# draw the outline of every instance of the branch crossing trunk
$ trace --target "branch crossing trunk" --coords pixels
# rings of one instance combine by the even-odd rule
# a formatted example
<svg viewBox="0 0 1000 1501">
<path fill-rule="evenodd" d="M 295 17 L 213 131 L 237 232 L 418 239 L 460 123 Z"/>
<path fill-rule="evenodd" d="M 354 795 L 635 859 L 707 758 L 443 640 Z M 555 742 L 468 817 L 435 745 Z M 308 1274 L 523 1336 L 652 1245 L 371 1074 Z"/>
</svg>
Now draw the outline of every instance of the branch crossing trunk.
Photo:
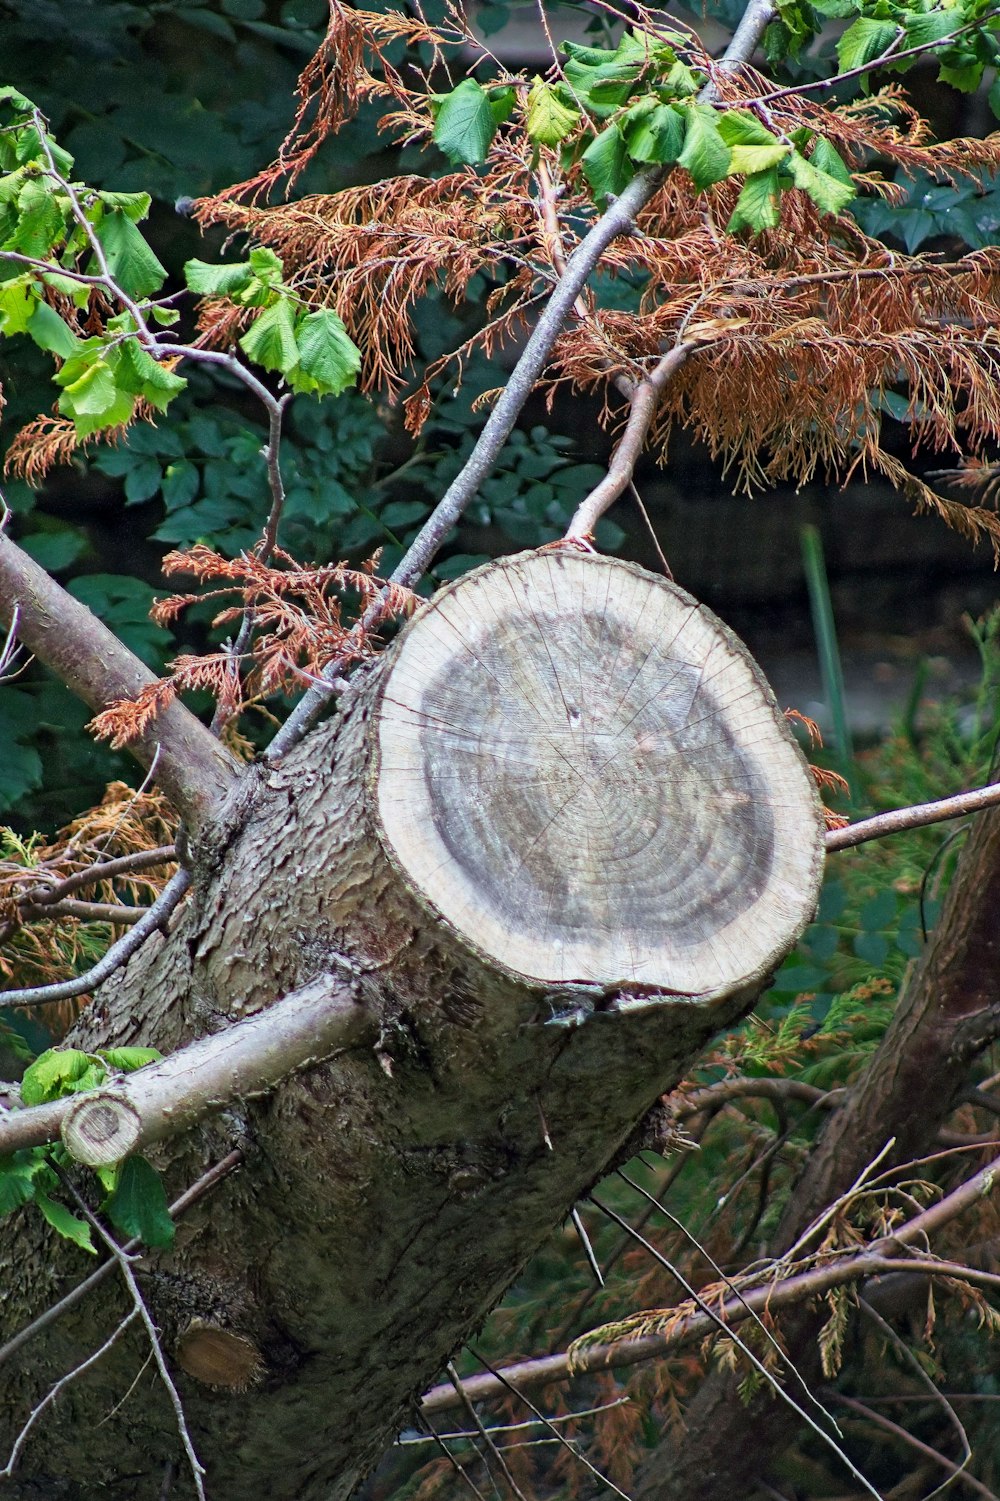
<svg viewBox="0 0 1000 1501">
<path fill-rule="evenodd" d="M 174 1193 L 239 1142 L 246 1167 L 186 1217 L 174 1251 L 151 1255 L 141 1283 L 171 1361 L 212 1501 L 258 1494 L 298 1501 L 346 1499 L 438 1373 L 581 1195 L 643 1142 L 636 1126 L 716 1031 L 743 1015 L 813 914 L 823 859 L 823 818 L 812 777 L 760 672 L 730 631 L 680 589 L 635 567 L 565 546 L 499 561 L 461 579 L 427 602 L 378 662 L 355 678 L 337 713 L 279 762 L 261 769 L 238 826 L 200 831 L 191 898 L 172 932 L 107 984 L 71 1039 L 82 1047 L 141 1041 L 168 1052 L 268 1011 L 279 997 L 349 987 L 358 1025 L 346 1049 L 282 1080 L 266 1098 L 231 1099 L 229 1088 L 260 1094 L 253 1028 L 241 1028 L 241 1067 L 213 1066 L 202 1102 L 217 1113 L 196 1129 L 161 1065 L 148 1139 Z M 146 1355 L 131 1328 L 34 1430 L 22 1463 L 25 1498 L 59 1478 L 63 1498 L 150 1496 L 178 1446 L 174 1413 L 154 1388 L 118 1406 Z M 103 1343 L 120 1312 L 112 1279 L 28 1347 L 0 1398 L 14 1435 L 49 1381 Z M 4 1335 L 13 1334 L 78 1267 L 39 1225 L 33 1256 L 16 1225 L 17 1293 L 6 1301 Z M 89 1423 L 88 1474 L 75 1482 L 80 1422 Z M 179 1135 L 162 1139 L 172 1109 Z"/>
</svg>

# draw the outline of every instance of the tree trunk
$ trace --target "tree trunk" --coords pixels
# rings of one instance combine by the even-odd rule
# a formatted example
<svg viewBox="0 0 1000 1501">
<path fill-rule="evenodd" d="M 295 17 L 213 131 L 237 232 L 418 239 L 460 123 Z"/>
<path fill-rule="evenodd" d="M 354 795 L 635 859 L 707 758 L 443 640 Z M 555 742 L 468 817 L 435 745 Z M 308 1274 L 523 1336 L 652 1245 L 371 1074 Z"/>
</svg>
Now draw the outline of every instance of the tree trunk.
<svg viewBox="0 0 1000 1501">
<path fill-rule="evenodd" d="M 175 1250 L 146 1257 L 140 1280 L 177 1379 L 212 1501 L 266 1494 L 300 1500 L 346 1497 L 392 1437 L 411 1402 L 491 1308 L 549 1232 L 633 1138 L 636 1125 L 712 1034 L 744 1013 L 812 914 L 821 872 L 823 819 L 809 772 L 759 672 L 730 632 L 680 590 L 636 568 L 576 551 L 544 551 L 490 565 L 442 591 L 344 696 L 338 713 L 276 767 L 250 771 L 226 817 L 198 834 L 193 893 L 170 935 L 146 948 L 102 990 L 72 1039 L 87 1046 L 143 1041 L 169 1052 L 308 985 L 354 986 L 378 1033 L 377 1046 L 359 1045 L 155 1150 L 173 1192 L 238 1143 L 247 1165 L 180 1224 Z M 134 1327 L 38 1421 L 9 1491 L 12 1496 L 156 1498 L 167 1462 L 181 1463 L 175 1418 L 150 1367 L 129 1392 L 147 1355 Z M 1 1374 L 11 1439 L 46 1386 L 103 1342 L 129 1305 L 113 1278 L 29 1344 Z M 78 1279 L 80 1257 L 22 1212 L 2 1245 L 7 1335 Z M 189 1494 L 190 1477 L 179 1467 L 172 1495 Z"/>
</svg>

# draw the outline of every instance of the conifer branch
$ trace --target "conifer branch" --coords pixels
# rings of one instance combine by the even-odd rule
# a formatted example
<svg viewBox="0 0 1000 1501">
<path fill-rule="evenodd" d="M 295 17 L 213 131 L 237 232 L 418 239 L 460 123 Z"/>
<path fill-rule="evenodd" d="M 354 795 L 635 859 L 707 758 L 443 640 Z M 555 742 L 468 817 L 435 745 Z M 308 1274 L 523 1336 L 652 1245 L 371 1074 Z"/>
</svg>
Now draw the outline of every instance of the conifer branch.
<svg viewBox="0 0 1000 1501">
<path fill-rule="evenodd" d="M 510 376 L 461 471 L 452 482 L 392 574 L 390 581 L 411 589 L 421 579 L 435 555 L 492 470 L 542 372 L 567 319 L 605 251 L 617 238 L 634 230 L 636 216 L 660 188 L 670 169 L 658 166 L 638 173 L 591 227 L 570 256 Z M 277 760 L 298 743 L 316 721 L 330 699 L 329 681 L 339 675 L 343 663 L 337 659 L 324 670 L 324 684 L 311 687 L 273 739 L 266 755 Z M 748 62 L 767 27 L 777 13 L 774 0 L 750 0 L 718 66 L 723 71 L 735 71 Z M 700 96 L 707 101 L 717 96 L 716 84 L 709 82 Z"/>
<path fill-rule="evenodd" d="M 502 1395 L 510 1388 L 532 1388 L 601 1370 L 618 1369 L 661 1357 L 699 1341 L 717 1331 L 717 1317 L 728 1325 L 811 1301 L 837 1287 L 854 1284 L 890 1270 L 905 1273 L 911 1268 L 906 1252 L 913 1243 L 923 1248 L 926 1236 L 950 1222 L 995 1189 L 1000 1173 L 1000 1158 L 996 1158 L 952 1192 L 896 1230 L 856 1251 L 851 1251 L 780 1280 L 765 1281 L 718 1301 L 716 1318 L 699 1311 L 673 1317 L 667 1330 L 601 1343 L 576 1343 L 573 1350 L 518 1363 L 502 1369 L 502 1380 L 488 1374 L 463 1378 L 466 1397 L 475 1402 Z M 976 1283 L 984 1280 L 978 1271 L 949 1262 L 939 1264 L 921 1254 L 918 1265 L 920 1275 L 940 1275 Z M 453 1387 L 446 1382 L 425 1393 L 418 1410 L 428 1417 L 459 1406 Z"/>
</svg>

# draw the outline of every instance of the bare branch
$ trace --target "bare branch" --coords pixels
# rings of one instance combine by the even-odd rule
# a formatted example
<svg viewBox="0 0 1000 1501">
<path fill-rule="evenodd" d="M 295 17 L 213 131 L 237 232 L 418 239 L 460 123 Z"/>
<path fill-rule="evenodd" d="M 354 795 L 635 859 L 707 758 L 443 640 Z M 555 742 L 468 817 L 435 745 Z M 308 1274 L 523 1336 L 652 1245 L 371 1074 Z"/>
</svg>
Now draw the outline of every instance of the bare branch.
<svg viewBox="0 0 1000 1501">
<path fill-rule="evenodd" d="M 151 909 L 147 906 L 135 907 L 117 903 L 90 902 L 71 899 L 51 900 L 41 903 L 23 900 L 18 904 L 24 921 L 47 920 L 56 917 L 69 917 L 88 922 L 99 921 L 128 926 L 141 921 Z"/>
<path fill-rule="evenodd" d="M 872 1423 L 899 1439 L 909 1447 L 943 1468 L 955 1479 L 959 1479 L 986 1501 L 998 1501 L 997 1496 L 973 1476 L 969 1475 L 961 1464 L 957 1464 L 915 1437 L 900 1426 L 875 1411 L 865 1403 L 838 1392 L 831 1394 L 831 1399 L 851 1411 L 856 1412 Z"/>
<path fill-rule="evenodd" d="M 565 534 L 567 540 L 585 540 L 592 535 L 598 521 L 632 481 L 635 465 L 641 454 L 649 428 L 654 418 L 664 386 L 697 346 L 699 341 L 683 340 L 662 357 L 652 372 L 635 385 L 630 400 L 630 412 L 624 434 L 614 454 L 607 474 L 582 502 L 575 513 Z"/>
<path fill-rule="evenodd" d="M 0 625 L 9 626 L 17 609 L 19 639 L 41 661 L 46 664 L 77 697 L 99 712 L 120 699 L 133 697 L 157 678 L 89 609 L 60 586 L 18 546 L 0 530 Z M 128 747 L 143 766 L 149 766 L 158 752 L 159 783 L 181 816 L 192 826 L 198 826 L 215 810 L 239 772 L 238 764 L 189 710 L 176 701 L 162 710 L 152 728 Z"/>
<path fill-rule="evenodd" d="M 74 1158 L 93 1166 L 114 1162 L 154 1141 L 183 1132 L 238 1098 L 244 1099 L 267 1093 L 286 1075 L 314 1066 L 333 1053 L 375 1042 L 377 1026 L 349 983 L 327 975 L 282 998 L 269 1008 L 119 1080 L 112 1086 L 0 1115 L 0 1154 L 61 1139 Z"/>
<path fill-rule="evenodd" d="M 9 1006 L 28 1007 L 71 998 L 91 991 L 126 963 L 152 933 L 163 928 L 191 884 L 190 874 L 182 869 L 173 876 L 157 899 L 123 937 L 112 944 L 101 959 L 89 970 L 71 979 L 44 986 L 15 989 L 0 992 L 0 1008 Z"/>
<path fill-rule="evenodd" d="M 0 1366 L 9 1359 L 36 1335 L 49 1326 L 80 1301 L 115 1269 L 116 1263 L 110 1260 L 101 1265 L 63 1297 L 23 1328 L 0 1348 Z M 227 1177 L 244 1162 L 244 1153 L 236 1148 L 204 1173 L 169 1206 L 167 1212 L 172 1220 L 176 1220 L 213 1188 Z M 142 1242 L 134 1237 L 122 1247 L 125 1254 L 130 1254 L 140 1249 Z"/>
<path fill-rule="evenodd" d="M 1000 804 L 1000 783 L 992 783 L 987 786 L 928 803 L 897 809 L 830 831 L 826 835 L 826 848 L 828 853 L 854 847 L 863 843 L 905 830 L 961 817 Z"/>
<path fill-rule="evenodd" d="M 101 1360 L 138 1315 L 138 1309 L 133 1308 L 121 1321 L 106 1341 L 88 1357 L 59 1379 L 33 1409 L 17 1437 L 6 1465 L 0 1473 L 0 1478 L 11 1478 L 27 1439 L 34 1424 L 72 1382 Z"/>
<path fill-rule="evenodd" d="M 175 845 L 165 845 L 149 850 L 143 850 L 106 860 L 100 860 L 50 885 L 35 887 L 21 897 L 18 901 L 30 901 L 31 905 L 39 906 L 64 899 L 83 887 L 177 861 L 177 854 Z"/>
<path fill-rule="evenodd" d="M 132 1265 L 132 1259 L 107 1231 L 85 1201 L 63 1169 L 53 1162 L 53 1168 L 83 1215 L 104 1243 L 121 1272 L 133 1302 L 133 1309 L 144 1325 L 158 1371 L 174 1410 L 179 1434 L 186 1454 L 199 1501 L 206 1501 L 202 1478 L 205 1472 L 194 1448 L 179 1393 L 167 1367 L 157 1329 L 140 1290 Z"/>
</svg>

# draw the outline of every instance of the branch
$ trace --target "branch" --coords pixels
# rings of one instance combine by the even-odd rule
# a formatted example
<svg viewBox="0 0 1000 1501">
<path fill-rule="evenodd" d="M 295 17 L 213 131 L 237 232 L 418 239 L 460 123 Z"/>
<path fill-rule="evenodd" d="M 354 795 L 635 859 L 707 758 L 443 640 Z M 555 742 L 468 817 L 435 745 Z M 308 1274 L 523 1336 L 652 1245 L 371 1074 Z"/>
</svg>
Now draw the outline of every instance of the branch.
<svg viewBox="0 0 1000 1501">
<path fill-rule="evenodd" d="M 1000 781 L 983 787 L 932 802 L 889 811 L 841 828 L 828 831 L 825 837 L 827 853 L 854 847 L 869 841 L 902 831 L 956 818 L 1000 804 Z"/>
<path fill-rule="evenodd" d="M 566 540 L 585 540 L 592 535 L 599 519 L 619 497 L 632 480 L 635 465 L 642 452 L 649 428 L 655 416 L 664 387 L 701 341 L 687 340 L 678 343 L 662 357 L 652 372 L 634 386 L 630 400 L 630 412 L 624 433 L 605 476 L 578 507 L 565 534 Z"/>
<path fill-rule="evenodd" d="M 595 222 L 573 252 L 463 468 L 452 482 L 391 576 L 391 581 L 411 588 L 420 580 L 440 546 L 488 477 L 543 369 L 571 311 L 607 247 L 621 235 L 635 230 L 635 218 L 664 182 L 669 169 L 657 166 L 638 174 Z M 330 699 L 329 680 L 338 676 L 343 662 L 336 658 L 324 670 L 325 684 L 312 686 L 275 736 L 268 749 L 267 760 L 282 758 L 308 731 Z M 718 66 L 722 71 L 736 71 L 749 60 L 766 28 L 777 13 L 776 0 L 751 0 Z M 699 97 L 708 100 L 717 96 L 716 86 L 710 82 Z"/>
<path fill-rule="evenodd" d="M 953 1478 L 959 1478 L 971 1489 L 987 1501 L 998 1501 L 997 1495 L 968 1473 L 963 1466 L 952 1461 L 938 1451 L 925 1444 L 900 1426 L 871 1409 L 868 1405 L 839 1392 L 830 1392 L 831 1399 L 849 1410 L 856 1412 L 872 1423 L 880 1427 L 946 1470 Z"/>
<path fill-rule="evenodd" d="M 988 12 L 945 35 L 903 50 L 897 50 L 899 41 L 905 37 L 905 30 L 901 31 L 886 50 L 878 56 L 861 65 L 826 78 L 783 88 L 741 102 L 742 108 L 768 104 L 782 98 L 833 88 L 846 81 L 872 72 L 886 63 L 894 63 L 923 54 L 952 43 L 964 34 L 982 27 L 1000 11 Z"/>
<path fill-rule="evenodd" d="M 129 906 L 118 903 L 91 902 L 71 899 L 50 899 L 44 902 L 22 901 L 18 904 L 22 918 L 27 921 L 47 920 L 56 917 L 69 917 L 88 922 L 98 921 L 127 926 L 140 922 L 151 911 L 148 906 Z"/>
<path fill-rule="evenodd" d="M 41 986 L 0 991 L 0 1007 L 28 1007 L 72 998 L 89 992 L 108 978 L 130 958 L 153 932 L 163 928 L 191 884 L 190 874 L 182 869 L 173 876 L 156 900 L 122 938 L 116 941 L 90 970 L 65 981 Z"/>
<path fill-rule="evenodd" d="M 37 1334 L 50 1325 L 79 1302 L 114 1270 L 116 1263 L 110 1259 L 99 1266 L 62 1298 L 25 1326 L 0 1348 L 0 1366 L 8 1360 Z M 241 1149 L 234 1149 L 209 1169 L 178 1197 L 166 1210 L 170 1218 L 176 1220 L 213 1188 L 243 1164 L 244 1155 Z M 130 1254 L 142 1248 L 142 1241 L 136 1236 L 123 1246 L 124 1254 Z"/>
<path fill-rule="evenodd" d="M 83 887 L 158 866 L 177 862 L 176 846 L 171 844 L 104 860 L 98 860 L 50 885 L 34 888 L 24 894 L 18 900 L 39 906 L 65 898 Z"/>
<path fill-rule="evenodd" d="M 180 1438 L 187 1457 L 198 1501 L 206 1501 L 202 1478 L 206 1472 L 194 1448 L 179 1393 L 167 1367 L 158 1331 L 138 1285 L 131 1258 L 108 1232 L 95 1215 L 63 1169 L 52 1163 L 64 1187 L 72 1197 L 81 1213 L 103 1242 L 120 1270 L 132 1300 L 133 1308 L 145 1328 L 157 1369 L 173 1408 Z"/>
<path fill-rule="evenodd" d="M 16 610 L 18 637 L 37 658 L 54 671 L 68 689 L 97 712 L 119 699 L 132 697 L 158 679 L 90 610 L 65 590 L 0 530 L 0 626 L 10 626 Z M 128 747 L 144 768 L 158 755 L 157 771 L 160 785 L 185 822 L 195 828 L 211 815 L 238 775 L 238 764 L 188 709 L 176 701 L 161 709 L 152 728 Z"/>
<path fill-rule="evenodd" d="M 719 1302 L 714 1317 L 701 1312 L 679 1317 L 670 1313 L 670 1327 L 662 1332 L 581 1347 L 579 1340 L 573 1351 L 521 1362 L 503 1369 L 496 1377 L 484 1375 L 463 1378 L 465 1393 L 474 1402 L 501 1395 L 510 1388 L 530 1388 L 592 1372 L 638 1364 L 659 1357 L 696 1342 L 717 1331 L 719 1319 L 732 1324 L 815 1298 L 835 1288 L 892 1270 L 908 1271 L 909 1262 L 895 1260 L 912 1242 L 922 1243 L 925 1236 L 960 1214 L 1000 1184 L 1000 1156 L 944 1198 L 887 1237 L 780 1281 L 762 1283 Z M 455 1408 L 458 1404 L 453 1388 L 447 1382 L 425 1393 L 418 1410 L 423 1416 Z M 957 1276 L 954 1265 L 950 1262 L 940 1275 Z M 970 1280 L 978 1280 L 980 1273 L 959 1269 Z M 920 1270 L 923 1275 L 928 1263 L 922 1259 Z"/>
<path fill-rule="evenodd" d="M 334 1053 L 376 1041 L 376 1024 L 356 996 L 354 984 L 326 976 L 286 996 L 266 1010 L 243 1020 L 223 1032 L 202 1038 L 164 1059 L 100 1089 L 0 1115 L 0 1155 L 61 1139 L 72 1157 L 93 1167 L 113 1163 L 155 1141 L 181 1133 L 234 1101 L 268 1093 L 285 1076 L 314 1066 Z"/>
</svg>

